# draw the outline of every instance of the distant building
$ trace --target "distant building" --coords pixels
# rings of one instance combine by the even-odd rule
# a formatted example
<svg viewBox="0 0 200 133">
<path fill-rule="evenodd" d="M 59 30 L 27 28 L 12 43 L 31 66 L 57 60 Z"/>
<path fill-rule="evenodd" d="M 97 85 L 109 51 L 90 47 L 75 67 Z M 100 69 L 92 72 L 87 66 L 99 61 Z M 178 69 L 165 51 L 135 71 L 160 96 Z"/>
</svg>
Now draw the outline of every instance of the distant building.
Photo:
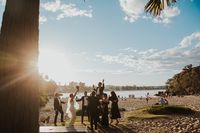
<svg viewBox="0 0 200 133">
<path fill-rule="evenodd" d="M 78 83 L 73 81 L 69 83 L 70 88 L 71 87 L 74 87 L 80 84 Z"/>
<path fill-rule="evenodd" d="M 85 83 L 81 82 L 79 84 L 80 88 L 84 88 L 85 87 Z"/>
</svg>

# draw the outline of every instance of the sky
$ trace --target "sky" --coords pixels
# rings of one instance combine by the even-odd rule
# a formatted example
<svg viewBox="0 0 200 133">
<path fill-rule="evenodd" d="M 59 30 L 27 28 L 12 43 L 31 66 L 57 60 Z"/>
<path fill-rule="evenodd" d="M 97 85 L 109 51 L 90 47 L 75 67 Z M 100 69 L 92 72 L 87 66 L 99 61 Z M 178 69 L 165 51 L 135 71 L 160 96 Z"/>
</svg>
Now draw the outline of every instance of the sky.
<svg viewBox="0 0 200 133">
<path fill-rule="evenodd" d="M 40 36 L 39 45 L 40 49 L 39 62 L 39 72 L 49 75 L 49 77 L 57 82 L 68 83 L 71 81 L 84 82 L 89 85 L 96 84 L 104 78 L 106 84 L 119 85 L 164 85 L 167 80 L 180 71 L 186 64 L 192 64 L 195 66 L 200 64 L 200 0 L 184 0 L 178 1 L 172 8 L 166 8 L 158 18 L 144 12 L 144 7 L 148 0 L 86 0 L 85 2 L 82 0 L 41 0 L 40 5 Z M 0 0 L 0 14 L 2 16 L 5 5 L 5 0 Z M 1 16 L 0 20 L 3 21 Z"/>
</svg>

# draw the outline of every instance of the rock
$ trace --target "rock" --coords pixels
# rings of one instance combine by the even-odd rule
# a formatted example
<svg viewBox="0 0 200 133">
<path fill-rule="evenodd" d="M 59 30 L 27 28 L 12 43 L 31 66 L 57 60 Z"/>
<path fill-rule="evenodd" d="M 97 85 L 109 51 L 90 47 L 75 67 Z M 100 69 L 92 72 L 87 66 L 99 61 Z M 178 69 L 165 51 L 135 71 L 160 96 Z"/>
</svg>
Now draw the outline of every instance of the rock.
<svg viewBox="0 0 200 133">
<path fill-rule="evenodd" d="M 179 130 L 178 133 L 182 133 L 182 130 Z"/>
<path fill-rule="evenodd" d="M 198 122 L 197 124 L 196 122 L 193 126 L 194 129 L 197 129 L 199 126 Z"/>
<path fill-rule="evenodd" d="M 191 126 L 189 125 L 187 125 L 186 128 L 186 130 L 189 130 Z"/>
<path fill-rule="evenodd" d="M 192 130 L 192 133 L 197 133 L 197 130 Z"/>
<path fill-rule="evenodd" d="M 195 124 L 199 124 L 200 122 L 198 119 L 195 121 Z"/>
<path fill-rule="evenodd" d="M 186 122 L 182 122 L 181 125 L 186 125 L 187 123 Z"/>
<path fill-rule="evenodd" d="M 174 126 L 172 126 L 172 129 L 175 130 L 177 128 Z"/>
</svg>

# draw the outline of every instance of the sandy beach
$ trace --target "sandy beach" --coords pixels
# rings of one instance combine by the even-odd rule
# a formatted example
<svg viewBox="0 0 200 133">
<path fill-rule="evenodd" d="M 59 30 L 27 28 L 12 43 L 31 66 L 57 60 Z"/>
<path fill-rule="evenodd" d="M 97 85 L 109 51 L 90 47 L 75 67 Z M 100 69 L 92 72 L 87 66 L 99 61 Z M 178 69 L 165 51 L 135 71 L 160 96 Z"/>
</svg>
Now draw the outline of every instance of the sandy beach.
<svg viewBox="0 0 200 133">
<path fill-rule="evenodd" d="M 128 126 L 134 129 L 135 129 L 136 132 L 143 133 L 153 133 L 151 132 L 160 133 L 199 133 L 200 131 L 200 116 L 198 112 L 197 114 L 196 114 L 192 116 L 178 116 L 174 115 L 172 116 L 168 119 L 164 119 L 146 120 L 136 120 L 130 121 L 128 122 Z M 198 96 L 193 96 L 175 97 L 176 96 L 168 98 L 166 99 L 169 101 L 169 105 L 180 105 L 191 108 L 192 109 L 196 111 L 200 111 L 200 97 Z M 151 106 L 157 102 L 159 100 L 156 98 L 152 98 L 149 102 L 148 104 L 147 104 L 145 99 L 142 100 L 138 99 L 129 99 L 126 101 L 120 101 L 118 106 L 126 108 L 127 110 L 128 111 L 136 109 L 147 106 Z"/>
<path fill-rule="evenodd" d="M 200 132 L 200 117 L 199 113 L 196 114 L 192 116 L 178 116 L 174 115 L 167 119 L 144 120 L 134 120 L 128 121 L 123 117 L 123 112 L 122 115 L 121 121 L 123 124 L 126 120 L 126 125 L 130 128 L 134 129 L 135 132 L 143 133 L 162 132 L 170 133 L 173 132 L 181 133 L 185 133 L 189 132 L 196 133 Z M 173 96 L 166 99 L 169 101 L 169 105 L 180 105 L 188 107 L 196 111 L 200 111 L 200 97 L 198 96 L 189 96 L 179 97 Z M 136 109 L 148 106 L 151 106 L 158 102 L 158 98 L 153 97 L 149 100 L 148 105 L 144 98 L 142 99 L 137 98 L 135 99 L 131 99 L 129 98 L 125 100 L 119 100 L 119 106 L 120 108 L 124 108 L 127 110 L 124 112 L 132 111 Z M 40 109 L 40 118 L 41 120 L 48 116 L 50 116 L 50 123 L 46 125 L 52 125 L 53 123 L 54 116 L 53 103 L 53 99 L 50 99 L 49 103 L 44 107 Z M 64 113 L 66 109 L 66 105 L 63 105 L 63 107 Z M 60 117 L 58 117 L 58 122 L 60 119 Z M 43 122 L 39 124 L 43 125 Z M 65 100 L 67 99 L 62 99 Z"/>
</svg>

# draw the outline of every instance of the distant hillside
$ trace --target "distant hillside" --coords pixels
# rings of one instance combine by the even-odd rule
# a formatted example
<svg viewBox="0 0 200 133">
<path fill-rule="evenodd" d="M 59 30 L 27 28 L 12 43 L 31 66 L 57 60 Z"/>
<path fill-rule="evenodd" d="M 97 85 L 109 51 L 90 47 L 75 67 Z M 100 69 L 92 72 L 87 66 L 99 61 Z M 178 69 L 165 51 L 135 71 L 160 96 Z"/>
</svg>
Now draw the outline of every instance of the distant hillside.
<svg viewBox="0 0 200 133">
<path fill-rule="evenodd" d="M 185 66 L 180 73 L 176 74 L 171 78 L 167 81 L 166 86 L 167 84 L 167 92 L 172 94 L 173 95 L 188 95 L 192 94 L 192 95 L 196 94 L 200 94 L 200 66 L 193 67 L 191 63 L 190 65 Z"/>
</svg>

